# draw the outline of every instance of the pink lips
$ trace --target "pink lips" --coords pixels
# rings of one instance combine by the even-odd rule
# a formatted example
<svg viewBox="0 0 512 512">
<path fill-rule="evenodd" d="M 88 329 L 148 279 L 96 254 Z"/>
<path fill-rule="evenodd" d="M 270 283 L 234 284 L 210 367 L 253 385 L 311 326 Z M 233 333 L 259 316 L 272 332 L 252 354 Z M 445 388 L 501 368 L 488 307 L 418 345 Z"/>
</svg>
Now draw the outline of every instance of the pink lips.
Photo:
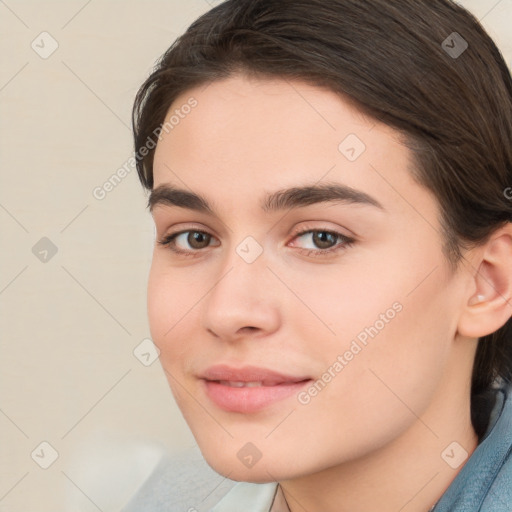
<svg viewBox="0 0 512 512">
<path fill-rule="evenodd" d="M 217 365 L 209 368 L 200 376 L 203 382 L 206 395 L 221 409 L 231 412 L 249 413 L 259 411 L 272 404 L 296 393 L 312 380 L 308 377 L 298 377 L 286 375 L 263 368 L 248 366 L 238 369 L 223 365 Z"/>
</svg>

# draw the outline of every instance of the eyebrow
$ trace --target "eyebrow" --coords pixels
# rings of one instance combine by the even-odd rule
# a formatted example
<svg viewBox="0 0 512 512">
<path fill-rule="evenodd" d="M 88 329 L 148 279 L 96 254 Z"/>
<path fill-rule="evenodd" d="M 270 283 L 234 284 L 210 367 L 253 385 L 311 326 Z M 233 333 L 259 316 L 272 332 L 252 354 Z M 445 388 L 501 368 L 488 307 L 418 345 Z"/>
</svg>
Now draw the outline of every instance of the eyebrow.
<svg viewBox="0 0 512 512">
<path fill-rule="evenodd" d="M 330 202 L 371 206 L 384 211 L 382 204 L 371 196 L 364 192 L 342 184 L 336 183 L 332 184 L 326 183 L 319 185 L 294 187 L 280 190 L 267 194 L 260 203 L 260 207 L 264 212 L 269 213 L 304 207 L 320 203 Z M 215 210 L 205 197 L 190 191 L 178 188 L 168 184 L 162 184 L 151 191 L 147 206 L 151 212 L 157 205 L 174 206 L 183 208 L 216 216 Z"/>
</svg>

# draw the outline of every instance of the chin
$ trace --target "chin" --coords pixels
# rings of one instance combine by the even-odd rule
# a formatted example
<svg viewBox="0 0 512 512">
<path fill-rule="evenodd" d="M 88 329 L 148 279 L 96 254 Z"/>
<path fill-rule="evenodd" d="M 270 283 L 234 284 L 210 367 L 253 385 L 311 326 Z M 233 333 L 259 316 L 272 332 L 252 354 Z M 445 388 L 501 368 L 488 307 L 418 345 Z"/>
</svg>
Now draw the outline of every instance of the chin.
<svg viewBox="0 0 512 512">
<path fill-rule="evenodd" d="M 286 470 L 278 464 L 274 464 L 271 458 L 266 458 L 262 454 L 260 459 L 255 462 L 251 461 L 249 456 L 244 462 L 244 453 L 239 454 L 235 451 L 228 449 L 222 452 L 212 449 L 205 448 L 200 445 L 201 452 L 208 465 L 215 471 L 221 475 L 234 481 L 256 483 L 268 483 L 291 478 L 296 475 L 290 474 L 289 466 Z"/>
</svg>

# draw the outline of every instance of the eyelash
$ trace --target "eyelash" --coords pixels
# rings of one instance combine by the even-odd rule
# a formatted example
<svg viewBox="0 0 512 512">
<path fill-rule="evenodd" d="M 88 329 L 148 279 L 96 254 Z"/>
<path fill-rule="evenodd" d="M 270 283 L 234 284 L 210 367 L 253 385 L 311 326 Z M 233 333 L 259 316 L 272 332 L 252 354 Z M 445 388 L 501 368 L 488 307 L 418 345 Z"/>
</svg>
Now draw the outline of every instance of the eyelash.
<svg viewBox="0 0 512 512">
<path fill-rule="evenodd" d="M 355 243 L 354 239 L 335 231 L 321 228 L 311 229 L 305 229 L 295 234 L 294 235 L 293 240 L 309 233 L 326 233 L 335 237 L 342 242 L 330 248 L 314 250 L 310 249 L 298 249 L 301 254 L 307 253 L 307 256 L 320 257 L 325 257 L 333 253 L 336 253 L 350 247 Z M 213 236 L 204 231 L 200 230 L 189 229 L 166 235 L 163 239 L 159 240 L 158 244 L 168 248 L 173 252 L 182 256 L 189 257 L 196 257 L 200 256 L 204 249 L 197 249 L 188 251 L 176 248 L 175 239 L 180 235 L 187 233 L 200 233 L 204 235 Z"/>
</svg>

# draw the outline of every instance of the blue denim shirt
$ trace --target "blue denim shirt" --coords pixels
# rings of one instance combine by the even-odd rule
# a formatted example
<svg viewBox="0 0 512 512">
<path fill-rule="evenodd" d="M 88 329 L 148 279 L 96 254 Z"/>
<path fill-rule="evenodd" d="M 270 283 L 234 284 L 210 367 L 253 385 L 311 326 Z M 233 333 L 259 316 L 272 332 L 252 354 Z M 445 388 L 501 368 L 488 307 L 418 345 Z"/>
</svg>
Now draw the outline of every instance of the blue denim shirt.
<svg viewBox="0 0 512 512">
<path fill-rule="evenodd" d="M 486 433 L 469 459 L 435 507 L 433 512 L 512 512 L 512 385 L 503 385 L 496 392 L 496 401 L 491 415 Z"/>
<path fill-rule="evenodd" d="M 286 512 L 287 508 L 279 494 L 276 483 L 260 484 L 236 482 L 223 478 L 208 467 L 199 454 L 186 460 L 162 463 L 138 494 L 122 512 Z M 433 509 L 433 512 L 512 512 L 512 384 L 502 384 L 495 391 L 495 402 L 490 415 L 487 428 L 476 449 Z"/>
</svg>

